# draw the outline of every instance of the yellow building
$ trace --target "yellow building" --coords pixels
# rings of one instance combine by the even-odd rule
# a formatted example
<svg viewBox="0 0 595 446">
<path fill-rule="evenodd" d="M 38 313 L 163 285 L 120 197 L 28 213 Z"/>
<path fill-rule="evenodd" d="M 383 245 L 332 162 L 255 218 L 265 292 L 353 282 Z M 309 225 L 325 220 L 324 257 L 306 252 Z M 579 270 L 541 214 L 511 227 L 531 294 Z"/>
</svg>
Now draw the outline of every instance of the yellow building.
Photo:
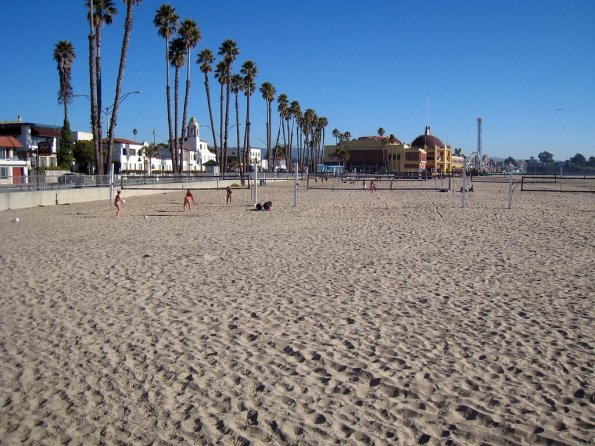
<svg viewBox="0 0 595 446">
<path fill-rule="evenodd" d="M 447 174 L 452 173 L 453 164 L 452 155 L 452 148 L 444 143 L 438 138 L 430 134 L 430 127 L 426 126 L 424 134 L 419 136 L 411 143 L 411 147 L 425 150 L 427 154 L 426 165 L 426 169 L 429 173 L 433 172 Z"/>
<path fill-rule="evenodd" d="M 426 170 L 426 153 L 425 149 L 414 148 L 404 144 L 391 134 L 391 137 L 377 136 L 368 136 L 349 141 L 344 141 L 338 145 L 325 145 L 324 163 L 345 164 L 346 171 L 359 172 L 381 173 L 392 172 L 402 172 L 417 173 Z M 345 149 L 349 155 L 347 160 L 340 160 L 336 153 L 339 147 Z"/>
</svg>

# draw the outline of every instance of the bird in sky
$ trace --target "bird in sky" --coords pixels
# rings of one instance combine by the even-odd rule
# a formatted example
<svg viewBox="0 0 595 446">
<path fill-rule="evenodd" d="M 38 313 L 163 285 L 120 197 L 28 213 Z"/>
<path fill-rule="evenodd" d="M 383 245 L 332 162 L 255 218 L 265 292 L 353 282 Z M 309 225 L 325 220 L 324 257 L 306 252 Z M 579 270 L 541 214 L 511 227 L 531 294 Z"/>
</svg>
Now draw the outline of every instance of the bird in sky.
<svg viewBox="0 0 595 446">
<path fill-rule="evenodd" d="M 564 110 L 564 108 L 557 108 L 556 111 L 560 111 Z"/>
</svg>

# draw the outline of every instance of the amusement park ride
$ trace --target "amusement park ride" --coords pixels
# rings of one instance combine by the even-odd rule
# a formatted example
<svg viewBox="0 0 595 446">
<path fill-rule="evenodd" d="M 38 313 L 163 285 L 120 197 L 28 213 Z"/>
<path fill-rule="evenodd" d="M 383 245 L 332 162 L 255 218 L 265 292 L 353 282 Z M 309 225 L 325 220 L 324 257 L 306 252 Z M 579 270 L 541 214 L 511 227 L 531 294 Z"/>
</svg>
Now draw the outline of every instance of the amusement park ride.
<svg viewBox="0 0 595 446">
<path fill-rule="evenodd" d="M 482 124 L 483 118 L 478 116 L 477 121 L 477 151 L 472 153 L 466 160 L 465 168 L 467 172 L 480 173 L 478 174 L 495 172 L 496 169 L 494 163 L 489 158 L 487 154 L 482 154 Z"/>
</svg>

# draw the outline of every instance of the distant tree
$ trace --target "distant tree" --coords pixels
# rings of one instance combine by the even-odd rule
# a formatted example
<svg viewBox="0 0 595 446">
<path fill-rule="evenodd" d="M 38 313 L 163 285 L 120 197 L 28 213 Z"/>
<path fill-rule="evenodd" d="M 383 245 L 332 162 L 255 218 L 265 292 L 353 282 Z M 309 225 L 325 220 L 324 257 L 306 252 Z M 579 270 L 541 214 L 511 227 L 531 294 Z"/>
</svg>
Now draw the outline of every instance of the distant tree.
<svg viewBox="0 0 595 446">
<path fill-rule="evenodd" d="M 504 160 L 505 165 L 510 165 L 514 166 L 516 165 L 516 161 L 511 155 Z"/>
<path fill-rule="evenodd" d="M 187 126 L 186 123 L 188 111 L 188 104 L 191 84 L 190 77 L 191 55 L 191 50 L 197 45 L 201 38 L 201 33 L 195 21 L 191 19 L 185 19 L 180 25 L 178 32 L 186 50 L 187 62 L 186 79 L 184 101 L 182 118 L 181 139 L 179 161 L 179 169 L 180 173 L 183 173 L 183 142 L 185 138 Z"/>
<path fill-rule="evenodd" d="M 179 95 L 180 87 L 179 83 L 180 71 L 186 61 L 186 48 L 184 40 L 179 37 L 175 37 L 170 43 L 169 53 L 170 57 L 170 63 L 174 69 L 174 83 L 173 120 L 173 144 L 171 144 L 171 148 L 173 172 L 183 174 L 183 170 L 180 170 L 179 162 L 184 162 L 178 158 L 183 153 L 179 137 Z M 185 126 L 183 122 L 181 126 Z"/>
<path fill-rule="evenodd" d="M 588 160 L 589 167 L 590 166 L 595 167 L 595 157 L 593 156 L 591 156 Z"/>
<path fill-rule="evenodd" d="M 454 153 L 455 156 L 462 156 L 462 149 L 460 148 L 455 148 Z"/>
<path fill-rule="evenodd" d="M 123 0 L 126 7 L 126 15 L 124 23 L 124 34 L 120 53 L 120 57 L 116 82 L 115 93 L 108 134 L 108 152 L 107 157 L 108 175 L 113 172 L 112 158 L 113 154 L 115 131 L 119 109 L 119 105 L 121 101 L 121 93 L 126 62 L 130 38 L 132 33 L 134 7 L 141 4 L 143 0 Z"/>
<path fill-rule="evenodd" d="M 213 139 L 213 143 L 216 153 L 217 151 L 217 146 L 216 131 L 215 129 L 212 111 L 209 79 L 208 74 L 213 71 L 212 66 L 215 60 L 215 58 L 211 50 L 207 49 L 203 49 L 198 56 L 197 62 L 200 66 L 200 70 L 204 75 L 204 81 L 207 98 L 208 109 L 209 111 L 210 125 Z"/>
<path fill-rule="evenodd" d="M 550 153 L 546 151 L 544 151 L 538 154 L 538 158 L 541 163 L 549 163 L 553 162 L 553 154 Z"/>
<path fill-rule="evenodd" d="M 95 152 L 94 145 L 93 141 L 85 140 L 78 140 L 74 145 L 73 155 L 77 165 L 80 166 L 78 170 L 87 173 L 91 173 L 91 166 L 95 161 Z"/>
<path fill-rule="evenodd" d="M 61 168 L 66 169 L 70 169 L 72 163 L 73 157 L 73 140 L 69 122 L 66 118 L 61 131 L 61 136 L 59 145 L 60 149 L 58 153 L 58 164 Z"/>
<path fill-rule="evenodd" d="M 225 75 L 226 92 L 225 111 L 225 118 L 224 137 L 222 142 L 223 150 L 223 172 L 227 171 L 226 170 L 228 142 L 229 124 L 229 103 L 231 92 L 231 72 L 232 64 L 240 53 L 236 42 L 230 39 L 226 39 L 219 48 L 218 55 L 223 56 Z"/>
<path fill-rule="evenodd" d="M 160 145 L 151 143 L 151 144 L 142 147 L 141 152 L 145 157 L 145 158 L 148 163 L 149 166 L 152 158 L 156 156 L 159 152 L 160 148 Z"/>
<path fill-rule="evenodd" d="M 87 6 L 93 5 L 92 15 L 93 19 L 94 35 L 89 37 L 94 42 L 90 42 L 90 50 L 89 54 L 90 60 L 91 92 L 90 99 L 92 111 L 91 115 L 93 136 L 95 143 L 95 150 L 98 175 L 104 175 L 104 152 L 102 146 L 102 112 L 103 108 L 102 103 L 102 75 L 101 54 L 102 32 L 104 25 L 111 25 L 114 17 L 118 12 L 112 0 L 95 0 L 92 2 L 87 0 Z M 91 12 L 88 18 L 91 19 Z M 110 125 L 106 121 L 106 126 Z"/>
<path fill-rule="evenodd" d="M 275 87 L 269 82 L 264 82 L 259 89 L 265 101 L 266 113 L 266 135 L 267 155 L 269 171 L 272 171 L 273 167 L 272 152 L 271 141 L 272 107 L 272 103 L 275 97 L 276 91 Z"/>
<path fill-rule="evenodd" d="M 588 163 L 586 159 L 582 154 L 578 153 L 576 155 L 570 158 L 570 162 L 575 166 L 583 166 Z"/>
<path fill-rule="evenodd" d="M 336 144 L 338 144 L 339 136 L 340 136 L 340 132 L 339 130 L 335 128 L 332 132 L 332 135 L 335 139 L 336 140 Z"/>
<path fill-rule="evenodd" d="M 165 39 L 165 51 L 166 73 L 166 83 L 165 87 L 166 93 L 166 107 L 168 123 L 169 146 L 173 148 L 173 131 L 171 111 L 171 98 L 170 75 L 170 57 L 169 53 L 170 43 L 170 39 L 177 30 L 179 22 L 179 17 L 175 10 L 175 8 L 168 4 L 162 4 L 156 12 L 153 23 L 157 29 L 158 35 Z M 172 163 L 174 160 L 172 157 Z M 174 161 L 174 166 L 176 165 Z"/>
<path fill-rule="evenodd" d="M 64 106 L 64 121 L 69 121 L 68 110 L 68 106 L 72 100 L 73 96 L 73 92 L 71 80 L 71 74 L 73 62 L 76 56 L 75 54 L 74 47 L 70 41 L 63 40 L 56 43 L 53 55 L 54 59 L 57 63 L 57 67 L 59 76 L 59 82 L 58 103 Z"/>
<path fill-rule="evenodd" d="M 278 133 L 276 143 L 276 145 L 279 145 L 279 138 L 281 130 L 283 130 L 283 145 L 285 146 L 287 143 L 286 133 L 284 123 L 285 119 L 289 112 L 289 100 L 287 94 L 282 93 L 277 96 L 277 111 L 279 114 L 279 120 L 280 124 L 278 129 Z"/>
<path fill-rule="evenodd" d="M 341 144 L 337 148 L 335 152 L 335 157 L 336 155 L 338 159 L 341 164 L 342 165 L 346 165 L 345 164 L 350 158 L 350 154 L 347 148 L 345 147 Z"/>
<path fill-rule="evenodd" d="M 245 89 L 244 91 L 246 98 L 246 125 L 245 130 L 244 153 L 244 163 L 247 169 L 249 164 L 250 138 L 251 131 L 250 112 L 250 98 L 255 90 L 255 80 L 258 73 L 258 69 L 255 63 L 251 60 L 246 60 L 242 66 L 241 73 L 243 76 Z"/>
<path fill-rule="evenodd" d="M 381 137 L 385 134 L 385 129 L 381 127 L 377 130 L 378 135 Z"/>
<path fill-rule="evenodd" d="M 244 80 L 242 76 L 238 74 L 233 74 L 231 80 L 231 91 L 234 95 L 235 99 L 235 116 L 236 138 L 236 146 L 238 159 L 240 155 L 240 131 L 239 108 L 239 93 L 244 91 Z M 240 176 L 243 177 L 244 173 L 244 167 L 243 163 L 239 163 Z"/>
</svg>

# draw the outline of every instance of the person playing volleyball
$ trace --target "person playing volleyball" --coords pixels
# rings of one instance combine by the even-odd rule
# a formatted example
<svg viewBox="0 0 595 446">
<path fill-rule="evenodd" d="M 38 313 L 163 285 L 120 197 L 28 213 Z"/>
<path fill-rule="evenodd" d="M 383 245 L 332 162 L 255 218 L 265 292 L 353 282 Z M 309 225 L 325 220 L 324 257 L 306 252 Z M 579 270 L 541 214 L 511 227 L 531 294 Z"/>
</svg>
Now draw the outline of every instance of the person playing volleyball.
<svg viewBox="0 0 595 446">
<path fill-rule="evenodd" d="M 189 188 L 187 190 L 186 194 L 184 198 L 184 202 L 183 207 L 184 207 L 184 211 L 186 211 L 186 207 L 188 207 L 188 211 L 192 210 L 191 209 L 191 203 L 195 203 L 194 202 L 193 196 Z"/>
</svg>

